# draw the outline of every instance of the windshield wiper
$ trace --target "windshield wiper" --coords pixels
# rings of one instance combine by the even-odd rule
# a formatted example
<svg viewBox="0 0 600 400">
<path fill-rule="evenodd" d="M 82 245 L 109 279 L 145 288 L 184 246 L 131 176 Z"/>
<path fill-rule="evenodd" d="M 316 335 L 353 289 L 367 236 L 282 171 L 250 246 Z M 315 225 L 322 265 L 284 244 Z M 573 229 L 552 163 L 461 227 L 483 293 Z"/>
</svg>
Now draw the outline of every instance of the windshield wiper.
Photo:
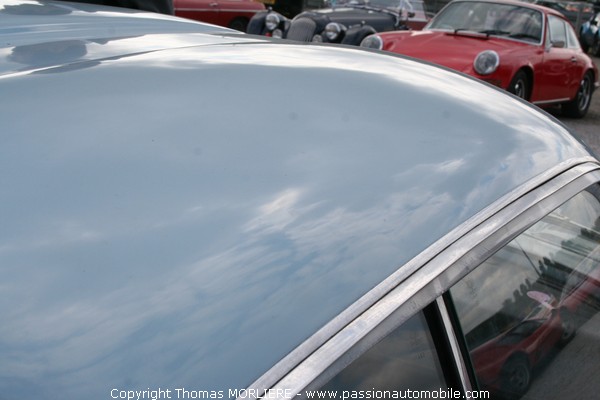
<svg viewBox="0 0 600 400">
<path fill-rule="evenodd" d="M 473 34 L 485 34 L 488 36 L 490 35 L 486 32 L 488 31 L 476 31 L 472 29 L 468 28 L 458 28 L 453 30 L 453 34 L 458 34 L 462 32 L 465 32 Z"/>
<path fill-rule="evenodd" d="M 538 36 L 525 33 L 517 33 L 509 35 L 510 38 L 521 39 L 531 39 L 537 42 L 540 41 L 540 37 Z"/>
<path fill-rule="evenodd" d="M 478 33 L 484 34 L 488 36 L 488 37 L 491 35 L 501 36 L 505 36 L 510 35 L 510 32 L 506 31 L 490 29 L 486 30 L 478 31 Z"/>
</svg>

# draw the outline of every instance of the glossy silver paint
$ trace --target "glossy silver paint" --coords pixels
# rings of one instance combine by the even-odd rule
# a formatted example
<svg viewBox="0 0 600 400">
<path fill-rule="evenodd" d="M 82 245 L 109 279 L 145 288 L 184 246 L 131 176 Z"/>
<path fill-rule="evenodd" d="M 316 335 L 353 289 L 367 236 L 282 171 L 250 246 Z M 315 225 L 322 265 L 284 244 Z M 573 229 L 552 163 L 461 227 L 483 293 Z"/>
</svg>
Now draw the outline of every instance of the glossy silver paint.
<svg viewBox="0 0 600 400">
<path fill-rule="evenodd" d="M 560 124 L 525 103 L 467 77 L 410 60 L 353 49 L 278 43 L 199 24 L 137 14 L 122 15 L 64 3 L 11 2 L 0 5 L 0 221 L 0 309 L 1 393 L 17 398 L 107 399 L 111 389 L 182 388 L 219 391 L 246 387 L 353 303 L 451 231 L 499 199 L 562 164 L 571 165 L 589 159 L 589 152 Z M 273 90 L 285 90 L 292 95 L 284 102 L 273 101 Z"/>
</svg>

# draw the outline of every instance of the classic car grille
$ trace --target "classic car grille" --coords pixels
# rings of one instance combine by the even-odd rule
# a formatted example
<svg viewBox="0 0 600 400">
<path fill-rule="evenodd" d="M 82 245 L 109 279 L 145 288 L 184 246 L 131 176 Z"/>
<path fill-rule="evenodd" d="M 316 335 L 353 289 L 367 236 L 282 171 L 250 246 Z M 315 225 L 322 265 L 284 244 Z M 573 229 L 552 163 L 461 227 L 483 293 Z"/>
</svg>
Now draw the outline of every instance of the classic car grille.
<svg viewBox="0 0 600 400">
<path fill-rule="evenodd" d="M 292 21 L 291 25 L 287 34 L 287 38 L 293 40 L 311 42 L 316 30 L 316 23 L 312 19 L 306 18 L 300 18 Z"/>
</svg>

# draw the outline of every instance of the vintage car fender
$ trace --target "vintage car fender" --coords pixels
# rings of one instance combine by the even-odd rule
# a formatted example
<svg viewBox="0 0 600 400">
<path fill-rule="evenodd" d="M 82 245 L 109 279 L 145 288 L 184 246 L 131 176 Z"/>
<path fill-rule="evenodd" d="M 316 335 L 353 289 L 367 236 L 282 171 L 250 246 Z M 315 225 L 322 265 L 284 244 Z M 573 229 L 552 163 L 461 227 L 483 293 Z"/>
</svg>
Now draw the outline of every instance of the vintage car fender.
<svg viewBox="0 0 600 400">
<path fill-rule="evenodd" d="M 344 44 L 359 46 L 362 40 L 366 37 L 372 34 L 376 33 L 376 31 L 373 27 L 366 25 L 360 25 L 351 27 L 346 31 L 341 43 Z"/>
</svg>

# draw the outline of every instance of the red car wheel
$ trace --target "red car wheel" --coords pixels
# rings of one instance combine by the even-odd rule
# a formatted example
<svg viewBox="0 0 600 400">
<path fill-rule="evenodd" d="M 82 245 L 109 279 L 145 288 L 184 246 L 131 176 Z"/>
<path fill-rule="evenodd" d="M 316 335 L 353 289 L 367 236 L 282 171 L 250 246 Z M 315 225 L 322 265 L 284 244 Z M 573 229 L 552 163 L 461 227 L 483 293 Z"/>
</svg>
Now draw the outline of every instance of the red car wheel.
<svg viewBox="0 0 600 400">
<path fill-rule="evenodd" d="M 516 73 L 511 82 L 508 88 L 508 91 L 516 96 L 525 100 L 529 99 L 530 88 L 530 84 L 529 79 L 526 73 L 522 69 Z"/>
<path fill-rule="evenodd" d="M 503 367 L 502 376 L 501 391 L 510 398 L 519 398 L 528 391 L 531 381 L 531 370 L 528 362 L 525 356 L 518 355 L 510 358 Z"/>
<path fill-rule="evenodd" d="M 568 117 L 577 118 L 582 118 L 586 114 L 591 102 L 591 98 L 593 90 L 593 77 L 591 73 L 587 72 L 582 79 L 575 98 L 570 102 L 563 104 L 563 114 Z"/>
</svg>

